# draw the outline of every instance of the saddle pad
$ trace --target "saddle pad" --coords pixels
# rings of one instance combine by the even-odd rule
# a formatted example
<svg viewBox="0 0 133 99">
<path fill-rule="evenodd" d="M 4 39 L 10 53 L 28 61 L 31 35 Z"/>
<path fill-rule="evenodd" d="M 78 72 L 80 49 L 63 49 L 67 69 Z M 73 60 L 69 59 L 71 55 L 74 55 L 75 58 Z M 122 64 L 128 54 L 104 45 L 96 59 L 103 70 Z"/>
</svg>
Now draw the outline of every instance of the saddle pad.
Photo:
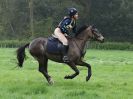
<svg viewBox="0 0 133 99">
<path fill-rule="evenodd" d="M 61 42 L 60 43 L 58 39 L 53 37 L 49 37 L 48 39 L 47 46 L 47 52 L 51 53 L 55 53 L 56 54 L 61 53 L 63 46 Z"/>
</svg>

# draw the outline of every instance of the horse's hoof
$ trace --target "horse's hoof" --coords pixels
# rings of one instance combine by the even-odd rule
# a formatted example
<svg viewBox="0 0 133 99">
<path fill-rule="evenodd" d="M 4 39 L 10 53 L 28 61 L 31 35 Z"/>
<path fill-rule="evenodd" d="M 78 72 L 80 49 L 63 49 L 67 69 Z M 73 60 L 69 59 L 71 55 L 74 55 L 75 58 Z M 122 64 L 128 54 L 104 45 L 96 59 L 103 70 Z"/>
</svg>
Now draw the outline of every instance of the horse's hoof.
<svg viewBox="0 0 133 99">
<path fill-rule="evenodd" d="M 54 83 L 54 82 L 51 77 L 48 81 L 49 85 L 53 85 Z"/>
<path fill-rule="evenodd" d="M 69 79 L 69 76 L 65 76 L 64 79 Z"/>
<path fill-rule="evenodd" d="M 90 77 L 88 75 L 86 78 L 86 81 L 90 80 Z"/>
</svg>

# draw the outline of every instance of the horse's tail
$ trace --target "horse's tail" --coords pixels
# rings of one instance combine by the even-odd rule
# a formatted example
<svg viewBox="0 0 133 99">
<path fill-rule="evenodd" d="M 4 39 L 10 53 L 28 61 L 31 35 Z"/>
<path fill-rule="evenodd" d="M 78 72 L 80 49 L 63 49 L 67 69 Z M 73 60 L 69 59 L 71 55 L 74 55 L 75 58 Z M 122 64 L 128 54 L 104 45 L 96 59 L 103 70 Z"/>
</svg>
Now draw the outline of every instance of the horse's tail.
<svg viewBox="0 0 133 99">
<path fill-rule="evenodd" d="M 25 44 L 26 45 L 19 47 L 21 48 L 18 48 L 16 52 L 17 54 L 17 56 L 18 66 L 21 67 L 23 66 L 23 63 L 26 55 L 25 54 L 25 48 L 29 46 L 30 43 L 29 43 Z"/>
</svg>

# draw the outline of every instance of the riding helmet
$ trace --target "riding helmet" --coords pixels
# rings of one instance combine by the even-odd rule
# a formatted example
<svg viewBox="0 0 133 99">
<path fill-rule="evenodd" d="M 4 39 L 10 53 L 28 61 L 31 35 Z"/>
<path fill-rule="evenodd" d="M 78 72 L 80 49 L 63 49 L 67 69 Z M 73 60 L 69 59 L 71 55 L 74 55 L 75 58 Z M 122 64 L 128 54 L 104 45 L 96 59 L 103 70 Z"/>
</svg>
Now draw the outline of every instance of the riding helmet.
<svg viewBox="0 0 133 99">
<path fill-rule="evenodd" d="M 78 12 L 76 8 L 69 8 L 68 10 L 68 14 L 71 18 L 73 16 Z"/>
</svg>

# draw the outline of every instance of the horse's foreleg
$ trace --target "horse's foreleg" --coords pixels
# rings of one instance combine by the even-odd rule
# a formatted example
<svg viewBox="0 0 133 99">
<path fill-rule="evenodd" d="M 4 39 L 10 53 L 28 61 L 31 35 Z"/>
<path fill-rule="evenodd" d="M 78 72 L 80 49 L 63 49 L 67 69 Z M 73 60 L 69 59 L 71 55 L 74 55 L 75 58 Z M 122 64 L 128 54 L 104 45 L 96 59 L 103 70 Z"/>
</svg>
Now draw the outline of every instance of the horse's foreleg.
<svg viewBox="0 0 133 99">
<path fill-rule="evenodd" d="M 80 62 L 76 65 L 84 66 L 88 68 L 88 74 L 86 78 L 86 80 L 87 82 L 90 78 L 92 74 L 91 69 L 91 65 L 85 62 L 82 61 Z"/>
<path fill-rule="evenodd" d="M 48 74 L 47 69 L 47 65 L 48 59 L 44 58 L 46 59 L 42 59 L 38 60 L 39 64 L 39 70 L 44 76 L 47 80 L 49 84 L 53 84 L 53 82 L 51 78 Z"/>
<path fill-rule="evenodd" d="M 74 63 L 69 63 L 68 65 L 76 72 L 74 74 L 65 76 L 64 78 L 67 79 L 72 79 L 78 75 L 79 73 L 79 71 Z"/>
</svg>

